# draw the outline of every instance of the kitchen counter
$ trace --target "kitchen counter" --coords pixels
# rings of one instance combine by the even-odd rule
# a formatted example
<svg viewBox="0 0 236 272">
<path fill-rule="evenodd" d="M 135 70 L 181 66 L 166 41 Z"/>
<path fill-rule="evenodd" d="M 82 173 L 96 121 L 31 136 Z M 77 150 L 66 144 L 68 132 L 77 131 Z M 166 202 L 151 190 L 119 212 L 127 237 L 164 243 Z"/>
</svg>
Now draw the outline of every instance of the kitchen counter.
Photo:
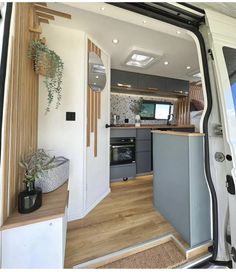
<svg viewBox="0 0 236 272">
<path fill-rule="evenodd" d="M 181 128 L 194 128 L 194 125 L 161 125 L 163 124 L 158 125 L 152 124 L 144 124 L 139 127 L 134 126 L 136 125 L 130 124 L 120 124 L 116 125 L 111 125 L 111 128 L 118 129 L 141 129 L 145 128 L 152 129 L 164 129 Z"/>
<path fill-rule="evenodd" d="M 157 130 L 155 131 L 156 130 L 152 131 L 152 133 L 157 134 L 173 135 L 178 136 L 197 136 L 195 137 L 200 136 L 205 136 L 205 134 L 203 133 L 186 132 L 172 131 L 163 131 Z"/>
</svg>

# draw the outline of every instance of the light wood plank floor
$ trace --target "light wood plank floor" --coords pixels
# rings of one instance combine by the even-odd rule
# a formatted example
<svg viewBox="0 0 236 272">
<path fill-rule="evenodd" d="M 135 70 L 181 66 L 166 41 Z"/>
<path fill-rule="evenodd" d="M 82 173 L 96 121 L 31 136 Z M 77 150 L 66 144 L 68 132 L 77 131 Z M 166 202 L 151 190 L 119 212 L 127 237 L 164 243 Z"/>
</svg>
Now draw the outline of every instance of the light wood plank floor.
<svg viewBox="0 0 236 272">
<path fill-rule="evenodd" d="M 84 219 L 73 221 L 68 224 L 66 251 L 65 264 L 65 268 L 70 268 L 76 265 L 92 259 L 97 258 L 124 248 L 172 233 L 182 242 L 185 247 L 189 247 L 180 237 L 173 227 L 168 223 L 158 211 L 154 209 L 152 202 L 153 188 L 152 184 L 153 176 L 143 176 L 127 182 L 121 182 L 113 183 L 111 187 L 111 193 L 92 211 Z"/>
</svg>

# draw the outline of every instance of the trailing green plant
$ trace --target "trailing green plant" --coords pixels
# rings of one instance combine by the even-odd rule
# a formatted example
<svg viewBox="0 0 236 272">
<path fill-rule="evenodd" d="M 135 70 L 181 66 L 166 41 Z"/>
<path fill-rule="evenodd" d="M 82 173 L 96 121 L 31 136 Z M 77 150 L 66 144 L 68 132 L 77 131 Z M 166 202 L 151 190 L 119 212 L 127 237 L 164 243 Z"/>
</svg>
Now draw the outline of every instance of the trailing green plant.
<svg viewBox="0 0 236 272">
<path fill-rule="evenodd" d="M 64 65 L 60 57 L 52 50 L 48 48 L 46 44 L 39 40 L 32 40 L 29 47 L 28 56 L 33 60 L 35 72 L 39 74 L 43 66 L 45 80 L 44 78 L 44 83 L 48 91 L 47 105 L 46 109 L 46 113 L 50 111 L 50 107 L 53 101 L 55 96 L 57 97 L 56 108 L 57 110 L 61 102 L 62 92 L 62 79 L 63 75 Z"/>
<path fill-rule="evenodd" d="M 55 160 L 56 160 L 55 156 L 51 156 L 47 153 L 46 153 L 44 149 L 38 149 L 37 151 L 27 155 L 22 159 L 19 163 L 20 166 L 25 169 L 25 178 L 23 181 L 26 185 L 27 188 L 31 188 L 33 183 L 34 183 L 37 178 L 43 178 L 46 172 L 45 171 L 49 170 L 55 167 L 56 167 Z"/>
<path fill-rule="evenodd" d="M 143 99 L 142 97 L 137 100 L 135 100 L 131 101 L 130 105 L 129 107 L 132 112 L 136 115 L 139 115 L 143 108 Z"/>
</svg>

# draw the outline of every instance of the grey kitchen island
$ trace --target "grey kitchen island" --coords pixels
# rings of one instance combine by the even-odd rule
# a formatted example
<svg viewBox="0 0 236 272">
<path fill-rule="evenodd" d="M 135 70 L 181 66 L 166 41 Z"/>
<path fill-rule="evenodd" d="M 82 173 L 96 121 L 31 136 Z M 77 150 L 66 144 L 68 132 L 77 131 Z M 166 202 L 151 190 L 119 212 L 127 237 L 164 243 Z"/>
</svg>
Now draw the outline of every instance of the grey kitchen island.
<svg viewBox="0 0 236 272">
<path fill-rule="evenodd" d="M 203 143 L 204 134 L 183 132 L 167 131 L 161 131 L 157 130 L 153 132 L 153 159 L 154 181 L 154 206 L 175 228 L 181 235 L 184 240 L 192 247 L 211 240 L 210 204 L 210 197 L 208 187 L 204 173 L 204 166 Z"/>
</svg>

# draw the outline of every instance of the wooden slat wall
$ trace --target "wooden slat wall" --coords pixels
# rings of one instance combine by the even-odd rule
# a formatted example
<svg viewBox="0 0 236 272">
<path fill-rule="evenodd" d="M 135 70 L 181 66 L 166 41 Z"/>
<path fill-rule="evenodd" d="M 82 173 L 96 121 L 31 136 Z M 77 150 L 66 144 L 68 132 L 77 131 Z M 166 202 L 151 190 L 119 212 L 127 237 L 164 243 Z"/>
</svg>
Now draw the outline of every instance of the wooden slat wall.
<svg viewBox="0 0 236 272">
<path fill-rule="evenodd" d="M 5 114 L 4 127 L 3 129 L 5 138 L 2 161 L 3 177 L 3 222 L 9 216 L 17 205 L 17 196 L 19 191 L 23 189 L 23 176 L 24 172 L 19 166 L 19 162 L 22 157 L 23 156 L 37 149 L 38 105 L 38 75 L 34 72 L 32 62 L 27 55 L 28 48 L 30 40 L 39 38 L 39 34 L 36 34 L 29 31 L 29 12 L 31 7 L 32 7 L 30 3 L 14 3 L 16 8 L 15 25 L 15 30 L 12 49 L 11 67 L 9 83 L 9 87 L 6 91 L 5 97 L 6 107 L 4 110 Z"/>
<path fill-rule="evenodd" d="M 189 96 L 190 100 L 193 99 L 204 101 L 203 91 L 202 86 L 190 84 Z"/>
<path fill-rule="evenodd" d="M 181 125 L 186 125 L 190 124 L 190 103 L 191 99 L 201 100 L 204 101 L 203 92 L 202 87 L 197 85 L 190 84 L 189 95 L 188 97 L 183 98 L 179 98 L 177 104 L 177 123 Z"/>
<path fill-rule="evenodd" d="M 87 147 L 89 147 L 91 143 L 90 138 L 92 132 L 94 135 L 94 157 L 97 157 L 97 140 L 98 136 L 97 125 L 98 119 L 102 118 L 101 117 L 101 93 L 99 92 L 94 92 L 88 85 L 87 88 Z M 101 56 L 101 49 L 97 47 L 94 43 L 89 40 L 88 39 L 88 54 L 90 53 L 89 52 L 93 52 L 97 54 L 100 58 Z"/>
</svg>

